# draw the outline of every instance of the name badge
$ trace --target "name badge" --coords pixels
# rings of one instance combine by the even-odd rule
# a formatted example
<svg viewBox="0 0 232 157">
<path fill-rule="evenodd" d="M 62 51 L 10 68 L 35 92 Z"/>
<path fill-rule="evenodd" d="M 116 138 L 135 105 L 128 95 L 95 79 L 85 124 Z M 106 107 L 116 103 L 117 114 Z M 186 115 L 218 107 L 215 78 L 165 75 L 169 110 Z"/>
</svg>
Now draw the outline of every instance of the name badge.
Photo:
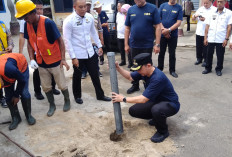
<svg viewBox="0 0 232 157">
<path fill-rule="evenodd" d="M 78 21 L 76 22 L 77 26 L 82 25 L 82 22 L 80 21 Z"/>
<path fill-rule="evenodd" d="M 172 9 L 172 13 L 177 13 L 177 11 L 173 10 Z"/>
<path fill-rule="evenodd" d="M 89 23 L 90 22 L 86 17 L 86 23 Z"/>
<path fill-rule="evenodd" d="M 150 13 L 144 13 L 144 15 L 149 16 L 152 14 Z"/>
</svg>

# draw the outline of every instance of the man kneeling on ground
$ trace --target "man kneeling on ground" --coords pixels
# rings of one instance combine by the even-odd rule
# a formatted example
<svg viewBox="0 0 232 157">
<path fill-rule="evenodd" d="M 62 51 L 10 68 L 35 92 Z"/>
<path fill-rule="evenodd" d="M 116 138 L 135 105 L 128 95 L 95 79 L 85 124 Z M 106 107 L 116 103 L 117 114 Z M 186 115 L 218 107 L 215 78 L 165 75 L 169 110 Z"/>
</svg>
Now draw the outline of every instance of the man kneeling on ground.
<svg viewBox="0 0 232 157">
<path fill-rule="evenodd" d="M 129 113 L 130 115 L 137 118 L 148 119 L 152 119 L 149 121 L 149 125 L 156 126 L 157 132 L 151 137 L 151 141 L 157 143 L 162 141 L 169 136 L 168 127 L 166 121 L 167 117 L 175 115 L 179 111 L 180 105 L 178 100 L 178 96 L 175 91 L 170 81 L 162 71 L 157 68 L 153 66 L 150 54 L 148 53 L 142 53 L 134 57 L 134 65 L 130 68 L 135 72 L 130 72 L 125 70 L 120 67 L 118 63 L 116 63 L 116 69 L 122 76 L 131 81 L 136 80 L 143 80 L 144 82 L 145 90 L 142 95 L 133 97 L 125 97 L 121 95 L 114 93 L 112 97 L 113 102 L 137 103 L 131 107 L 130 106 Z"/>
</svg>

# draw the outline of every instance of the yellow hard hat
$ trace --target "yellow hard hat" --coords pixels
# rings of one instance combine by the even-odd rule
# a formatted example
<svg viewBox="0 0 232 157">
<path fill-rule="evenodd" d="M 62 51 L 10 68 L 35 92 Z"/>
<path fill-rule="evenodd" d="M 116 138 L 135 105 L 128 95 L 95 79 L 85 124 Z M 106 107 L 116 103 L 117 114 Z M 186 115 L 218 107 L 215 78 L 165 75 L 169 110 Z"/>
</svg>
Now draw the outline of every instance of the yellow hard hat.
<svg viewBox="0 0 232 157">
<path fill-rule="evenodd" d="M 20 18 L 22 17 L 36 8 L 36 5 L 30 0 L 19 0 L 18 2 L 17 0 L 16 7 L 17 13 L 15 15 L 16 18 Z"/>
</svg>

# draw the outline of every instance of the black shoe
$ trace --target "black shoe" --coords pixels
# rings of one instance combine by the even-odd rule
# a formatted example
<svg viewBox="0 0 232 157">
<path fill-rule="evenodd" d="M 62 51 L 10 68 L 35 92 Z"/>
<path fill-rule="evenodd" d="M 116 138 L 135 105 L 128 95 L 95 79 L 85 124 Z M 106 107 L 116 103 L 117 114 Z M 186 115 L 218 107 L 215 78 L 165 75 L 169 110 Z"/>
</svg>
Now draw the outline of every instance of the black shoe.
<svg viewBox="0 0 232 157">
<path fill-rule="evenodd" d="M 206 67 L 206 62 L 203 62 L 201 66 L 204 67 Z"/>
<path fill-rule="evenodd" d="M 120 64 L 119 62 L 119 66 L 122 66 L 127 64 L 125 62 L 121 62 Z"/>
<path fill-rule="evenodd" d="M 148 124 L 151 126 L 155 126 L 155 122 L 152 118 L 151 120 L 149 120 Z"/>
<path fill-rule="evenodd" d="M 97 100 L 107 101 L 111 101 L 111 98 L 106 96 L 104 96 L 104 97 L 99 99 L 98 97 Z"/>
<path fill-rule="evenodd" d="M 99 71 L 99 77 L 103 77 L 102 73 Z"/>
<path fill-rule="evenodd" d="M 205 69 L 202 73 L 203 74 L 207 74 L 211 72 L 211 70 L 209 70 Z"/>
<path fill-rule="evenodd" d="M 7 104 L 6 103 L 5 98 L 4 97 L 0 99 L 0 103 L 3 109 L 4 108 L 8 108 Z"/>
<path fill-rule="evenodd" d="M 81 79 L 85 79 L 86 77 L 86 73 L 82 73 L 82 75 Z"/>
<path fill-rule="evenodd" d="M 59 95 L 60 93 L 60 91 L 56 89 L 54 89 L 52 90 L 54 95 Z"/>
<path fill-rule="evenodd" d="M 157 131 L 151 138 L 151 141 L 155 143 L 158 143 L 163 141 L 169 136 L 169 132 L 168 131 L 164 134 L 162 134 Z"/>
<path fill-rule="evenodd" d="M 129 69 L 133 66 L 129 64 L 128 64 L 127 68 L 129 68 Z"/>
<path fill-rule="evenodd" d="M 218 70 L 217 72 L 216 70 L 216 75 L 218 76 L 222 76 L 222 72 Z"/>
<path fill-rule="evenodd" d="M 34 96 L 35 96 L 37 100 L 43 100 L 44 98 L 44 96 L 40 93 L 35 93 Z"/>
<path fill-rule="evenodd" d="M 132 87 L 127 90 L 127 94 L 131 94 L 135 92 L 135 91 L 139 91 L 140 89 L 138 86 L 132 85 Z"/>
<path fill-rule="evenodd" d="M 195 65 L 200 65 L 198 64 L 202 63 L 202 60 L 197 60 L 195 63 Z"/>
<path fill-rule="evenodd" d="M 77 98 L 75 99 L 76 103 L 81 104 L 83 104 L 83 100 L 81 98 Z"/>
<path fill-rule="evenodd" d="M 178 78 L 178 75 L 174 72 L 170 72 L 170 76 L 171 75 L 176 78 Z"/>
</svg>

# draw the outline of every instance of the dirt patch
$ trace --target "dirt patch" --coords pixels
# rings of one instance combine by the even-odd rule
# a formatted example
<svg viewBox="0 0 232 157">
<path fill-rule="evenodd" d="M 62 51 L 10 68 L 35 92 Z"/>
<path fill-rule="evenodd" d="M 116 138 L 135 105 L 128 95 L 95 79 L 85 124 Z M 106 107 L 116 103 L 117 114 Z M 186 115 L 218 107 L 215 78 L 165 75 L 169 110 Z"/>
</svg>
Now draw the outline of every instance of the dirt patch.
<svg viewBox="0 0 232 157">
<path fill-rule="evenodd" d="M 26 134 L 29 136 L 27 143 L 31 146 L 37 156 L 65 157 L 69 156 L 76 157 L 82 157 L 86 156 L 90 157 L 105 156 L 119 157 L 128 156 L 154 156 L 154 154 L 158 157 L 165 154 L 170 154 L 176 151 L 173 141 L 169 138 L 162 143 L 158 144 L 152 143 L 149 138 L 154 134 L 155 130 L 153 127 L 148 126 L 147 121 L 132 118 L 128 116 L 124 122 L 124 133 L 120 141 L 114 142 L 109 139 L 110 134 L 115 130 L 114 118 L 112 114 L 109 114 L 105 116 L 95 116 L 92 114 L 72 110 L 66 113 L 57 110 L 55 115 L 50 118 L 38 117 L 37 120 L 37 124 L 29 129 Z"/>
</svg>

